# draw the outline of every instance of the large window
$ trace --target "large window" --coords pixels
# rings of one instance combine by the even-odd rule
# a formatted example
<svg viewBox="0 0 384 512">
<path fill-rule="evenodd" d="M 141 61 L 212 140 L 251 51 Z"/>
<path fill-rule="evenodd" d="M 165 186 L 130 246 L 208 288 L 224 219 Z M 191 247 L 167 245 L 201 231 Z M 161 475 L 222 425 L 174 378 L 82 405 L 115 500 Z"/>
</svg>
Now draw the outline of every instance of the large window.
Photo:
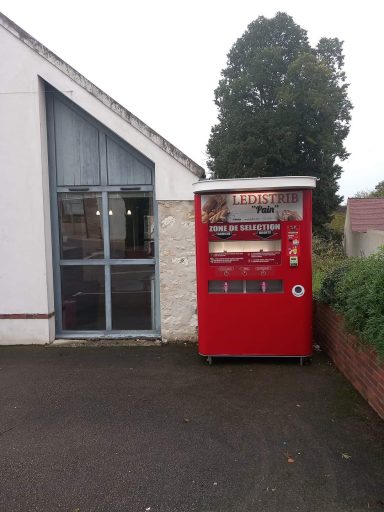
<svg viewBox="0 0 384 512">
<path fill-rule="evenodd" d="M 157 295 L 156 276 L 156 214 L 153 193 L 154 164 L 134 148 L 111 132 L 66 98 L 50 87 L 46 97 L 52 216 L 55 293 L 55 310 L 57 334 L 66 337 L 135 336 L 159 334 L 159 318 L 156 314 Z"/>
</svg>

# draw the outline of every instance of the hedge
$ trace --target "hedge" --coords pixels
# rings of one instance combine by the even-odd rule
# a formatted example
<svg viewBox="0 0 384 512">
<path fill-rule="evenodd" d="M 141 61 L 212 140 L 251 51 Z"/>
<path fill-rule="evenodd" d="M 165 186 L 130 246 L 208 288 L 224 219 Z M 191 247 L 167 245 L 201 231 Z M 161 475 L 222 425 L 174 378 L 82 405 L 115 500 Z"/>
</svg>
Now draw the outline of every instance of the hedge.
<svg viewBox="0 0 384 512">
<path fill-rule="evenodd" d="M 377 254 L 365 258 L 344 260 L 328 273 L 323 280 L 317 299 L 328 304 L 344 316 L 346 328 L 358 336 L 362 342 L 373 346 L 380 358 L 384 358 L 384 250 L 380 250 Z"/>
</svg>

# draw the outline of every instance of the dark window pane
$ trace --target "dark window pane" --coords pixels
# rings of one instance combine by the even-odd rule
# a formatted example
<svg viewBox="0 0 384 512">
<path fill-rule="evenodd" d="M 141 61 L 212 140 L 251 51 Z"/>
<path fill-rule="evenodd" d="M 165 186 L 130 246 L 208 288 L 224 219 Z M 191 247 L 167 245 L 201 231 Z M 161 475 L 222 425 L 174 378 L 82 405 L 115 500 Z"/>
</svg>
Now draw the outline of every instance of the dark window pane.
<svg viewBox="0 0 384 512">
<path fill-rule="evenodd" d="M 59 193 L 58 198 L 60 233 L 60 250 L 62 259 L 85 259 L 104 258 L 103 241 L 102 218 L 102 205 L 101 194 L 93 193 Z"/>
<path fill-rule="evenodd" d="M 208 281 L 208 287 L 209 293 L 243 293 L 243 281 Z"/>
<path fill-rule="evenodd" d="M 115 259 L 151 258 L 154 257 L 154 232 L 152 198 L 152 193 L 146 192 L 139 192 L 135 193 L 109 193 L 109 200 L 110 247 L 110 258 Z"/>
<path fill-rule="evenodd" d="M 105 301 L 104 278 L 104 267 L 91 265 L 87 266 L 79 266 L 65 266 L 61 268 L 62 276 L 62 304 L 63 330 L 105 330 Z"/>
<path fill-rule="evenodd" d="M 153 267 L 145 266 L 135 266 L 111 265 L 112 314 L 112 329 L 117 330 L 149 330 L 153 329 L 152 316 L 152 302 L 154 275 Z"/>
</svg>

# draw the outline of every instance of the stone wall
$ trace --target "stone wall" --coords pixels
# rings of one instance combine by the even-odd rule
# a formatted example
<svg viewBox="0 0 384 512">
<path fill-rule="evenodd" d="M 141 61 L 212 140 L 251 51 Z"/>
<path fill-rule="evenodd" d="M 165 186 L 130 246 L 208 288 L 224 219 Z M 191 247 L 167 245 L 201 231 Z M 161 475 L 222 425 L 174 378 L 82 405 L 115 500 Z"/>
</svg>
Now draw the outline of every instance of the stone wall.
<svg viewBox="0 0 384 512">
<path fill-rule="evenodd" d="M 170 341 L 197 341 L 196 282 L 195 248 L 194 213 L 193 201 L 158 201 L 159 221 L 160 297 L 161 323 L 161 332 L 163 337 Z"/>
<path fill-rule="evenodd" d="M 350 334 L 345 330 L 343 317 L 332 310 L 329 306 L 315 302 L 314 316 L 315 336 L 316 340 L 324 349 L 337 367 L 367 401 L 383 420 L 384 418 L 384 364 L 379 361 L 374 350 L 362 345 L 359 341 L 357 337 Z"/>
</svg>

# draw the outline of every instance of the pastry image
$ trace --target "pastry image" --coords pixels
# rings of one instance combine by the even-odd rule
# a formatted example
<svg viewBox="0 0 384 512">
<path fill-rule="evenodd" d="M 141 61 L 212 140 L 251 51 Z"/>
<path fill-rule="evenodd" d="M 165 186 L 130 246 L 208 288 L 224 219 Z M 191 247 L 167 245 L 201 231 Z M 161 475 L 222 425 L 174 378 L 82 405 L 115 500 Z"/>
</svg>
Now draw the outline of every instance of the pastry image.
<svg viewBox="0 0 384 512">
<path fill-rule="evenodd" d="M 301 216 L 298 213 L 298 212 L 291 210 L 285 210 L 278 212 L 278 217 L 280 221 L 298 221 L 302 220 Z"/>
</svg>

